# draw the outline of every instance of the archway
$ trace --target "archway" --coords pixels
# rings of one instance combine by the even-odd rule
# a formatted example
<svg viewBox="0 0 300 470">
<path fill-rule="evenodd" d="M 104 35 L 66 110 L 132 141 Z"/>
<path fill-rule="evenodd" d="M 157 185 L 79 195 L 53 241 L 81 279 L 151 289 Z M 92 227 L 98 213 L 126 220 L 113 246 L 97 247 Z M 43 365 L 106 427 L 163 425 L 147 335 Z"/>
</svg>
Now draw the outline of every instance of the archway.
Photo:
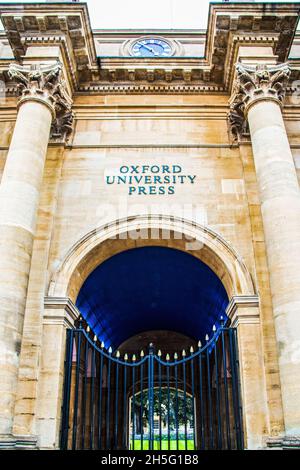
<svg viewBox="0 0 300 470">
<path fill-rule="evenodd" d="M 238 295 L 256 295 L 255 288 L 249 271 L 241 258 L 230 244 L 215 231 L 189 220 L 161 215 L 155 216 L 145 216 L 141 215 L 118 220 L 99 227 L 86 234 L 75 243 L 64 256 L 58 267 L 53 274 L 49 284 L 48 297 L 69 297 L 74 303 L 82 285 L 90 273 L 94 271 L 102 262 L 114 255 L 132 248 L 148 246 L 164 246 L 180 250 L 191 254 L 205 263 L 219 277 L 225 288 L 229 299 Z"/>
<path fill-rule="evenodd" d="M 192 255 L 200 260 L 212 270 L 222 283 L 231 302 L 228 308 L 231 314 L 235 315 L 241 307 L 249 319 L 249 329 L 255 331 L 255 337 L 259 335 L 258 312 L 258 302 L 253 283 L 249 272 L 241 259 L 230 245 L 216 233 L 193 222 L 180 219 L 161 216 L 153 217 L 142 216 L 125 219 L 99 228 L 87 234 L 74 244 L 65 257 L 52 277 L 46 301 L 49 309 L 60 308 L 67 301 L 65 312 L 71 312 L 72 317 L 77 311 L 70 305 L 75 302 L 81 287 L 93 271 L 106 260 L 117 254 L 131 249 L 150 246 L 161 246 L 176 249 Z M 252 398 L 251 387 L 247 390 L 248 378 L 247 373 L 241 379 L 247 381 L 242 384 L 243 394 L 248 394 L 244 399 L 248 402 Z M 242 343 L 242 355 L 247 354 Z M 195 244 L 190 244 L 191 239 Z M 257 362 L 260 363 L 260 355 Z"/>
<path fill-rule="evenodd" d="M 128 356 L 127 345 L 135 352 L 129 358 L 147 353 L 150 342 L 154 353 L 161 357 L 182 357 L 187 344 L 187 353 L 197 349 L 198 340 L 205 342 L 206 334 L 213 335 L 212 329 L 219 330 L 221 320 L 225 324 L 228 298 L 225 288 L 214 272 L 204 263 L 190 254 L 173 248 L 157 246 L 146 246 L 123 251 L 104 261 L 85 280 L 76 299 L 76 305 L 86 323 L 106 349 L 123 357 Z M 190 375 L 190 367 L 197 368 L 198 362 L 176 367 L 176 387 L 174 369 L 159 363 L 157 368 L 149 366 L 147 373 L 152 375 L 152 391 L 137 367 L 134 378 L 130 376 L 122 386 L 128 388 L 127 422 L 120 415 L 116 423 L 114 411 L 109 402 L 117 399 L 114 389 L 119 386 L 123 373 L 118 369 L 114 371 L 114 364 L 104 359 L 106 367 L 102 384 L 94 388 L 94 400 L 101 391 L 101 422 L 103 426 L 101 446 L 121 446 L 111 427 L 111 422 L 120 429 L 127 429 L 126 445 L 133 449 L 147 449 L 151 445 L 157 449 L 194 449 L 197 445 L 196 431 L 199 426 L 195 416 L 201 416 L 198 392 L 198 374 Z M 202 379 L 206 386 L 201 385 L 202 401 L 207 394 L 207 401 L 215 401 L 212 385 L 213 380 L 211 371 L 217 367 L 216 359 L 211 353 L 207 358 L 206 369 Z M 79 425 L 84 435 L 90 434 L 90 423 L 80 409 L 84 405 L 80 405 L 78 415 Z M 82 387 L 87 389 L 84 400 L 89 396 L 92 378 L 85 377 L 83 372 Z M 206 414 L 208 419 L 222 421 L 220 404 L 220 410 Z M 79 358 L 83 370 L 94 367 L 86 365 L 86 358 Z M 85 448 L 88 444 L 88 439 L 82 436 L 81 445 Z M 211 433 L 218 434 L 213 422 Z M 105 413 L 113 416 L 108 420 Z M 224 392 L 229 393 L 230 386 Z M 230 419 L 228 410 L 228 424 Z"/>
<path fill-rule="evenodd" d="M 156 246 L 129 249 L 113 256 L 102 263 L 89 275 L 80 289 L 76 302 L 77 307 L 90 327 L 107 348 L 118 349 L 122 343 L 139 334 L 155 330 L 177 333 L 189 338 L 191 347 L 192 342 L 204 341 L 205 335 L 211 333 L 213 325 L 219 326 L 221 316 L 225 320 L 228 296 L 222 283 L 213 271 L 204 263 L 190 254 L 172 248 Z M 179 342 L 175 351 L 169 350 L 168 332 L 164 336 L 160 335 L 159 344 L 155 343 L 156 349 L 163 349 L 165 353 L 181 352 L 183 348 Z M 136 353 L 141 345 L 144 348 L 148 346 L 148 340 L 154 343 L 154 338 L 147 336 L 143 345 L 137 342 Z"/>
</svg>

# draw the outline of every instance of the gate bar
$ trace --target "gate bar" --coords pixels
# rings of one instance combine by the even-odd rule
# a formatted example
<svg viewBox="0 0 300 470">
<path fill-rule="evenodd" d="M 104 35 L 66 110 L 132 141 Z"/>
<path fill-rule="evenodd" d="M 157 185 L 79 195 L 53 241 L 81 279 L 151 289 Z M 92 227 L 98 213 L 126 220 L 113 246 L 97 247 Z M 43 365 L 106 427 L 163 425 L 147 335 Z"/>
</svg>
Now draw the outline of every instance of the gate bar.
<svg viewBox="0 0 300 470">
<path fill-rule="evenodd" d="M 213 449 L 214 447 L 214 439 L 213 426 L 212 407 L 211 386 L 211 379 L 210 364 L 210 360 L 209 349 L 207 346 L 206 351 L 206 356 L 207 376 L 207 380 L 208 400 L 208 410 L 209 436 L 210 448 Z M 208 335 L 207 337 L 207 342 L 208 340 Z"/>
<path fill-rule="evenodd" d="M 116 387 L 115 406 L 115 420 L 114 439 L 114 448 L 117 449 L 118 447 L 118 411 L 119 403 L 118 399 L 119 393 L 119 364 L 117 361 L 116 366 L 115 381 Z M 117 350 L 117 357 L 119 357 L 119 354 Z"/>
<path fill-rule="evenodd" d="M 103 356 L 101 353 L 100 358 L 99 379 L 98 403 L 98 450 L 102 449 L 102 389 L 103 369 Z M 104 347 L 104 344 L 102 342 L 101 347 Z"/>
<path fill-rule="evenodd" d="M 70 395 L 71 389 L 72 367 L 73 346 L 74 338 L 73 329 L 67 329 L 66 348 L 65 374 L 64 385 L 63 403 L 62 410 L 62 425 L 61 442 L 61 446 L 62 450 L 66 450 L 68 446 L 69 417 L 70 411 Z"/>
<path fill-rule="evenodd" d="M 199 385 L 200 405 L 200 419 L 201 423 L 200 430 L 200 441 L 201 449 L 204 450 L 205 446 L 205 436 L 204 415 L 204 411 L 203 390 L 203 377 L 202 362 L 202 358 L 203 356 L 201 350 L 201 344 L 200 340 L 198 344 L 199 350 Z"/>
<path fill-rule="evenodd" d="M 127 411 L 127 365 L 125 364 L 124 369 L 124 374 L 123 393 L 123 448 L 126 449 L 126 445 L 127 427 L 126 423 Z M 124 359 L 125 363 L 126 363 L 127 359 L 127 354 L 125 354 Z"/>
<path fill-rule="evenodd" d="M 170 367 L 167 367 L 167 414 L 168 432 L 168 450 L 170 450 Z M 167 362 L 169 359 L 169 355 L 167 355 Z"/>
<path fill-rule="evenodd" d="M 193 357 L 190 361 L 191 365 L 191 381 L 192 401 L 192 417 L 193 429 L 193 433 L 194 449 L 196 449 L 196 430 L 195 411 L 195 404 L 194 402 L 195 398 L 195 394 L 194 375 L 194 359 Z M 192 355 L 194 353 L 193 348 L 191 347 L 190 351 Z"/>
<path fill-rule="evenodd" d="M 148 382 L 149 390 L 148 388 L 149 404 L 149 450 L 153 450 L 153 426 L 154 404 L 154 400 L 153 373 L 153 345 L 152 342 L 149 346 L 149 357 L 148 362 L 149 360 L 148 373 Z"/>
<path fill-rule="evenodd" d="M 80 367 L 81 345 L 81 323 L 79 326 L 80 329 L 77 332 L 77 337 L 78 339 L 77 344 L 76 365 L 76 376 L 75 389 L 74 410 L 73 422 L 72 443 L 72 450 L 76 450 L 77 429 L 78 415 L 78 406 L 79 396 L 78 398 L 79 392 L 79 379 Z"/>
<path fill-rule="evenodd" d="M 185 450 L 187 450 L 187 414 L 186 395 L 186 364 L 185 360 L 182 362 L 183 370 L 183 378 L 184 396 L 184 421 L 185 439 Z M 184 349 L 182 353 L 183 359 L 185 359 L 185 350 Z"/>
<path fill-rule="evenodd" d="M 91 374 L 91 389 L 90 410 L 90 450 L 92 450 L 94 446 L 94 424 L 95 420 L 94 407 L 95 387 L 95 356 L 96 350 L 97 349 L 93 348 L 92 353 Z M 97 339 L 95 336 L 94 341 L 95 343 Z"/>
<path fill-rule="evenodd" d="M 144 435 L 143 426 L 143 368 L 144 364 L 142 363 L 141 362 L 140 369 L 140 379 L 141 377 L 140 384 L 140 414 L 141 440 L 141 450 L 143 450 L 143 433 Z M 141 357 L 143 357 L 143 355 L 141 352 Z"/>
<path fill-rule="evenodd" d="M 226 428 L 227 444 L 229 451 L 231 448 L 231 430 L 230 425 L 229 404 L 228 390 L 227 371 L 227 355 L 226 357 L 227 351 L 226 352 L 225 341 L 224 330 L 222 327 L 221 334 L 222 353 L 223 371 L 224 379 L 225 401 L 225 406 Z"/>
<path fill-rule="evenodd" d="M 216 403 L 217 425 L 217 448 L 220 449 L 222 448 L 222 421 L 220 405 L 220 398 L 219 377 L 218 356 L 218 351 L 217 344 L 215 344 L 214 351 L 215 366 L 216 376 Z"/>
<path fill-rule="evenodd" d="M 132 445 L 133 451 L 135 448 L 135 367 L 132 367 L 132 414 Z M 133 356 L 133 361 L 135 361 L 135 356 Z"/>
<path fill-rule="evenodd" d="M 111 449 L 110 442 L 109 443 L 110 433 L 110 398 L 111 378 L 111 367 L 112 361 L 108 359 L 107 362 L 108 362 L 107 383 L 107 389 L 106 410 L 106 449 Z M 109 352 L 110 357 L 112 351 L 110 347 Z"/>
<path fill-rule="evenodd" d="M 174 368 L 175 380 L 175 402 L 176 400 L 175 407 L 175 413 L 176 433 L 176 450 L 179 450 L 179 435 L 178 416 L 179 411 L 178 392 L 178 369 L 177 362 L 178 356 L 176 352 L 174 355 L 175 364 Z"/>
<path fill-rule="evenodd" d="M 87 340 L 85 343 L 84 364 L 83 375 L 84 373 L 84 381 L 82 391 L 82 402 L 81 407 L 82 411 L 81 434 L 82 432 L 81 439 L 81 443 L 82 441 L 81 448 L 84 449 L 85 447 L 85 435 L 86 425 L 85 427 L 86 421 L 86 414 L 87 392 L 87 369 L 88 359 L 89 347 L 89 343 Z"/>
</svg>

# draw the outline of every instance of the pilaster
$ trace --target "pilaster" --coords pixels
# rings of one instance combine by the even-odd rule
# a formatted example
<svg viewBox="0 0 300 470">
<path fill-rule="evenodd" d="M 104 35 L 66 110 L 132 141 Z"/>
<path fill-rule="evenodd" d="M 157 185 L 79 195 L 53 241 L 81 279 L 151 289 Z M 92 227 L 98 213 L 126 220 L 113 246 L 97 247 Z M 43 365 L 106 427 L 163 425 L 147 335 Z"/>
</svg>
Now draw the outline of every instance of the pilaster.
<svg viewBox="0 0 300 470">
<path fill-rule="evenodd" d="M 251 449 L 264 448 L 268 433 L 267 407 L 265 386 L 263 357 L 261 336 L 259 306 L 259 298 L 255 295 L 249 296 L 234 296 L 230 301 L 226 313 L 231 320 L 231 325 L 237 328 L 241 385 L 243 413 L 243 422 L 246 448 Z"/>
</svg>

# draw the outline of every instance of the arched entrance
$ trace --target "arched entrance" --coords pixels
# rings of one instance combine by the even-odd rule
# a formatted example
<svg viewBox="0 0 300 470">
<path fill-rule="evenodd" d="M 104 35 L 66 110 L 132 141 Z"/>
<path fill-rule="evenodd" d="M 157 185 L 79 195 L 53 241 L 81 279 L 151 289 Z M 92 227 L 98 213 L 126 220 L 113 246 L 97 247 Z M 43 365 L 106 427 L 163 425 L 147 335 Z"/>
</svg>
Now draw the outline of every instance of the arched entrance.
<svg viewBox="0 0 300 470">
<path fill-rule="evenodd" d="M 243 314 L 243 322 L 240 330 L 243 336 L 239 354 L 240 360 L 243 364 L 242 387 L 243 402 L 246 407 L 254 402 L 264 407 L 263 387 L 260 378 L 255 383 L 255 396 L 252 391 L 254 383 L 249 375 L 254 370 L 261 370 L 261 354 L 251 355 L 251 361 L 244 362 L 247 352 L 250 337 L 260 349 L 259 338 L 259 328 L 258 301 L 254 289 L 251 277 L 241 259 L 230 246 L 215 232 L 188 221 L 166 217 L 145 217 L 141 216 L 122 220 L 93 231 L 86 235 L 75 244 L 66 255 L 63 261 L 53 276 L 50 283 L 46 305 L 49 317 L 53 318 L 52 312 L 54 308 L 67 313 L 69 325 L 79 312 L 72 306 L 76 301 L 80 290 L 89 276 L 97 267 L 117 254 L 136 248 L 154 246 L 166 247 L 192 255 L 210 268 L 223 284 L 230 302 L 227 311 L 237 325 L 238 315 Z M 261 442 L 261 433 L 257 434 L 257 425 L 252 432 L 253 415 L 260 413 L 259 408 L 251 406 L 245 417 L 244 426 L 249 447 L 254 443 Z M 59 327 L 62 335 L 65 322 Z M 191 246 L 190 240 L 198 242 Z M 50 352 L 59 355 L 60 351 Z M 169 232 L 166 238 L 165 231 Z"/>
<path fill-rule="evenodd" d="M 118 448 L 147 449 L 204 449 L 241 448 L 243 440 L 240 407 L 240 396 L 235 337 L 229 329 L 225 328 L 228 297 L 222 282 L 206 264 L 190 254 L 173 248 L 157 246 L 147 246 L 123 251 L 104 261 L 87 278 L 81 287 L 75 303 L 82 316 L 79 331 L 69 333 L 68 356 L 66 371 L 65 400 L 62 439 L 62 448 L 84 449 L 89 448 L 111 449 Z M 130 345 L 134 353 L 129 356 L 126 347 Z M 87 327 L 87 334 L 81 331 L 82 323 Z M 94 338 L 91 344 L 90 329 Z"/>
<path fill-rule="evenodd" d="M 127 250 L 113 256 L 103 262 L 87 277 L 78 294 L 76 305 L 83 317 L 100 340 L 107 348 L 120 349 L 121 344 L 138 334 L 155 330 L 159 332 L 168 331 L 185 335 L 192 346 L 194 342 L 203 341 L 206 334 L 210 334 L 213 326 L 219 327 L 221 315 L 225 320 L 228 296 L 222 283 L 213 271 L 203 262 L 190 254 L 177 249 L 159 246 L 147 246 Z M 145 342 L 140 338 L 135 347 L 135 354 L 141 348 L 146 348 L 150 342 L 155 342 L 156 349 L 160 349 L 165 353 L 180 352 L 183 348 L 180 342 L 175 350 L 169 350 L 170 344 L 167 333 L 157 338 L 145 337 Z"/>
</svg>

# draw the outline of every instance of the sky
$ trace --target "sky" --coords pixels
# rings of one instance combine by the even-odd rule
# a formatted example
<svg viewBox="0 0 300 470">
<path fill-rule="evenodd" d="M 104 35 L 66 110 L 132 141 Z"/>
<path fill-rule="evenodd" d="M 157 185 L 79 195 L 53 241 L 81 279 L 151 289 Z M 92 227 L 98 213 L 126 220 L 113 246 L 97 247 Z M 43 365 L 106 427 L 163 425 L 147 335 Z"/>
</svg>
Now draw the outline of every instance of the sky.
<svg viewBox="0 0 300 470">
<path fill-rule="evenodd" d="M 87 0 L 93 29 L 206 29 L 209 3 L 209 0 L 109 0 Z M 40 1 L 25 0 L 21 3 L 44 3 L 46 2 Z M 18 0 L 0 0 L 3 3 L 19 3 Z M 269 0 L 273 3 L 279 0 Z"/>
</svg>

